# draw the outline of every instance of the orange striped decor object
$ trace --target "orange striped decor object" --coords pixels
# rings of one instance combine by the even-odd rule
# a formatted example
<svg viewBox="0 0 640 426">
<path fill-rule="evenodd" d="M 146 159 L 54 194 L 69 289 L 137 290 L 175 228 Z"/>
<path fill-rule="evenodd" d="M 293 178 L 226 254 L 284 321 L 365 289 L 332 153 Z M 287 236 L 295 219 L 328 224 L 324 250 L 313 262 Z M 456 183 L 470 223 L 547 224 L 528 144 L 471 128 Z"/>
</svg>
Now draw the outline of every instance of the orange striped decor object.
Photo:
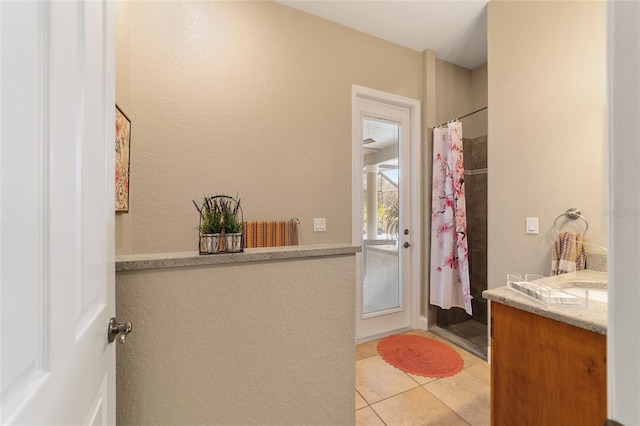
<svg viewBox="0 0 640 426">
<path fill-rule="evenodd" d="M 300 221 L 296 218 L 286 221 L 247 221 L 243 222 L 243 237 L 245 244 L 245 248 L 273 247 L 284 246 L 299 245 L 299 227 Z"/>
</svg>

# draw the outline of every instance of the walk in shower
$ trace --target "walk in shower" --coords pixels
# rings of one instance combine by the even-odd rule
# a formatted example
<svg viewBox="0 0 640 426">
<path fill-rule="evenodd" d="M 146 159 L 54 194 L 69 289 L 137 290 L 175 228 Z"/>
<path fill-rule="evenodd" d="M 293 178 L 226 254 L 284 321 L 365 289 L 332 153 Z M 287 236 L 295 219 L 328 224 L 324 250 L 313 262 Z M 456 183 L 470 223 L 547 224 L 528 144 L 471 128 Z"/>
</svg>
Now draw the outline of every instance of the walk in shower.
<svg viewBox="0 0 640 426">
<path fill-rule="evenodd" d="M 430 327 L 430 331 L 471 352 L 482 358 L 487 359 L 488 335 L 487 331 L 488 315 L 487 302 L 482 296 L 482 292 L 487 289 L 487 178 L 488 174 L 487 159 L 487 151 L 488 137 L 463 138 L 464 176 L 466 204 L 467 234 L 469 253 L 469 268 L 470 288 L 472 299 L 472 315 L 467 314 L 464 309 L 455 307 L 448 309 L 444 309 L 434 305 L 428 306 L 432 313 L 431 318 L 435 319 Z"/>
</svg>

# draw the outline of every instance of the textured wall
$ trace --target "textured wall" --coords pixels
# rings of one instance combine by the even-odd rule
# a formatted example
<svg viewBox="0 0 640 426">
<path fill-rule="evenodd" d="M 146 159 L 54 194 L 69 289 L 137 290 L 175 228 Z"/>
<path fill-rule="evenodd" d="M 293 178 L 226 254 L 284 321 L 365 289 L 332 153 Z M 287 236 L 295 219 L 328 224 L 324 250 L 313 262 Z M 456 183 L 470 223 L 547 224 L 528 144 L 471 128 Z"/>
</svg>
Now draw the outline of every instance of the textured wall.
<svg viewBox="0 0 640 426">
<path fill-rule="evenodd" d="M 480 66 L 473 70 L 468 69 L 437 59 L 436 64 L 436 125 L 446 122 L 470 113 L 483 107 L 487 106 L 488 93 L 487 82 L 487 64 Z M 487 135 L 487 111 L 485 110 L 470 116 L 461 120 L 463 127 L 463 136 L 472 139 Z"/>
<path fill-rule="evenodd" d="M 472 71 L 468 69 L 437 59 L 436 64 L 436 125 L 449 121 L 466 114 L 472 111 Z M 463 121 L 463 135 L 465 135 L 468 123 Z"/>
<path fill-rule="evenodd" d="M 472 99 L 472 112 L 488 106 L 488 64 L 483 65 L 478 67 L 472 71 L 471 79 Z M 467 119 L 471 125 L 471 132 L 466 132 L 465 137 L 474 139 L 483 136 L 487 136 L 488 132 L 488 109 L 477 113 Z"/>
<path fill-rule="evenodd" d="M 504 286 L 506 273 L 527 273 L 550 274 L 551 248 L 555 235 L 553 224 L 556 217 L 572 207 L 579 208 L 590 223 L 587 242 L 606 246 L 605 87 L 605 2 L 536 2 L 490 1 L 488 5 L 488 45 L 489 141 L 488 160 L 490 172 L 488 181 L 489 287 Z M 540 235 L 525 235 L 525 217 L 539 217 Z"/>
<path fill-rule="evenodd" d="M 143 424 L 148 425 L 354 425 L 355 347 L 354 299 L 355 255 L 298 260 L 124 272 L 117 274 L 117 316 L 133 322 L 133 331 L 126 343 L 117 347 L 117 421 L 119 425 Z"/>
<path fill-rule="evenodd" d="M 399 46 L 270 1 L 185 1 L 177 2 L 118 2 L 117 101 L 132 120 L 130 212 L 116 217 L 116 249 L 118 254 L 196 250 L 198 217 L 191 200 L 212 193 L 240 194 L 246 219 L 252 220 L 288 219 L 296 215 L 301 221 L 301 244 L 350 241 L 351 213 L 351 84 L 356 84 L 416 99 L 420 97 L 421 53 Z M 313 217 L 327 218 L 327 232 L 313 233 Z"/>
</svg>

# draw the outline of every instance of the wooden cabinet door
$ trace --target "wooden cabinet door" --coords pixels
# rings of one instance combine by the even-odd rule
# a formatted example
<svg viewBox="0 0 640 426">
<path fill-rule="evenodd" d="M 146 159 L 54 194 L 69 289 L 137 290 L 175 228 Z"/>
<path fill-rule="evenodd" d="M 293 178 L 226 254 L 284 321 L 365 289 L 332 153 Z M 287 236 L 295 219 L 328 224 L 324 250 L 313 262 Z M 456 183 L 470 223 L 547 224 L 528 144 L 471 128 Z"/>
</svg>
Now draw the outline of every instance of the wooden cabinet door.
<svg viewBox="0 0 640 426">
<path fill-rule="evenodd" d="M 492 328 L 491 353 L 492 388 L 492 426 L 535 425 L 560 425 L 601 426 L 606 418 L 606 336 L 494 302 L 491 306 Z"/>
</svg>

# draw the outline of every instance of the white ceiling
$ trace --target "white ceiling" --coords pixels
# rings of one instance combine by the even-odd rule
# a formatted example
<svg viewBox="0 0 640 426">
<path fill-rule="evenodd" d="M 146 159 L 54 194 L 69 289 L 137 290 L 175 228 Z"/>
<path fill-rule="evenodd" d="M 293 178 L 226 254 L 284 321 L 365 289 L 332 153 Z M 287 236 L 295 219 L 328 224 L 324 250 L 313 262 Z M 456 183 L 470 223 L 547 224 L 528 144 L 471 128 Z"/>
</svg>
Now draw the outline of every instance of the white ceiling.
<svg viewBox="0 0 640 426">
<path fill-rule="evenodd" d="M 488 0 L 303 0 L 281 0 L 280 3 L 415 50 L 422 51 L 428 48 L 434 50 L 438 58 L 469 69 L 473 69 L 487 62 L 487 40 L 486 7 Z"/>
</svg>

